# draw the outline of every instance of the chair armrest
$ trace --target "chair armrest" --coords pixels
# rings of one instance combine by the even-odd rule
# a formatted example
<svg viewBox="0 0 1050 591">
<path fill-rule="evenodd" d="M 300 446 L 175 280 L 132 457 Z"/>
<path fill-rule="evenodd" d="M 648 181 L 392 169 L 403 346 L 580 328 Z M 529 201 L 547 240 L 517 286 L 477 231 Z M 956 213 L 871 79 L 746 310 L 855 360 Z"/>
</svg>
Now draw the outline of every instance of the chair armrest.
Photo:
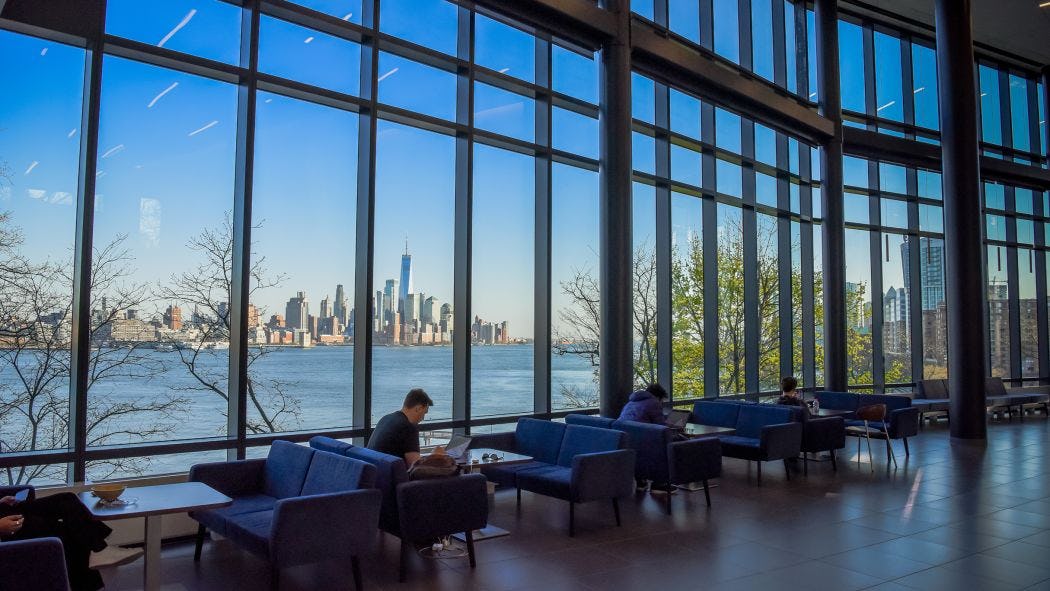
<svg viewBox="0 0 1050 591">
<path fill-rule="evenodd" d="M 801 452 L 803 426 L 801 422 L 785 423 L 762 426 L 760 437 L 760 447 L 765 456 L 767 461 L 795 457 Z"/>
<path fill-rule="evenodd" d="M 16 581 L 23 581 L 25 585 L 34 589 L 69 590 L 69 584 L 62 543 L 57 537 L 42 538 L 18 541 L 9 541 L 0 543 L 0 569 L 3 573 L 0 583 L 0 589 L 10 589 L 21 588 Z M 10 588 L 5 584 L 10 582 Z"/>
<path fill-rule="evenodd" d="M 397 499 L 401 536 L 407 541 L 425 541 L 455 533 L 483 528 L 487 525 L 488 511 L 487 480 L 483 474 L 468 474 L 456 477 L 406 482 L 397 486 Z"/>
<path fill-rule="evenodd" d="M 824 418 L 812 418 L 804 423 L 803 433 L 802 450 L 807 452 L 828 451 L 845 447 L 845 420 L 841 417 L 828 417 Z"/>
<path fill-rule="evenodd" d="M 681 484 L 715 478 L 720 475 L 722 466 L 721 445 L 719 439 L 715 437 L 673 442 L 667 445 L 667 449 L 670 483 L 675 484 Z"/>
<path fill-rule="evenodd" d="M 262 487 L 265 463 L 265 459 L 239 460 L 238 461 L 198 464 L 191 467 L 188 480 L 203 483 L 228 496 L 239 496 L 260 491 Z"/>
<path fill-rule="evenodd" d="M 570 492 L 573 502 L 584 502 L 597 499 L 626 497 L 633 494 L 636 452 L 630 449 L 580 454 L 573 457 L 571 472 Z"/>
<path fill-rule="evenodd" d="M 517 441 L 515 432 L 506 432 L 502 433 L 497 433 L 474 435 L 473 434 L 470 449 L 494 449 L 513 453 L 517 453 Z"/>
<path fill-rule="evenodd" d="M 895 438 L 917 436 L 919 428 L 919 409 L 914 407 L 907 407 L 894 410 L 889 414 L 889 429 L 891 436 Z"/>
<path fill-rule="evenodd" d="M 13 496 L 24 490 L 28 490 L 28 494 L 26 500 L 35 500 L 35 487 L 31 485 L 14 485 L 12 486 L 0 486 L 0 497 L 9 496 Z"/>
<path fill-rule="evenodd" d="M 363 489 L 281 499 L 275 504 L 270 536 L 270 547 L 271 559 L 280 567 L 367 554 L 373 550 L 378 540 L 377 536 L 379 515 L 382 493 L 376 489 Z"/>
</svg>

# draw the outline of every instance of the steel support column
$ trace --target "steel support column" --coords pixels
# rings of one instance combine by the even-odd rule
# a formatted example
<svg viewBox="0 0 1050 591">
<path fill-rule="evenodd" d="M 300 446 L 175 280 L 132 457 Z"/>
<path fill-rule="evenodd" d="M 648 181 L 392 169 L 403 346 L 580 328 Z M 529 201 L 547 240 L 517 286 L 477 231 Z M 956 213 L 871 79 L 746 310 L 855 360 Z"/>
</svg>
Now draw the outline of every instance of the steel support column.
<svg viewBox="0 0 1050 591">
<path fill-rule="evenodd" d="M 1042 84 L 1044 111 L 1043 116 L 1050 119 L 1050 65 L 1047 65 L 1042 68 Z M 1050 137 L 1048 137 L 1044 155 L 1048 167 L 1050 167 Z M 1047 125 L 1050 129 L 1050 123 L 1042 123 L 1042 125 Z M 1050 212 L 1042 212 L 1046 215 L 1050 215 Z"/>
<path fill-rule="evenodd" d="M 838 43 L 838 12 L 836 0 L 815 0 L 815 26 L 817 38 L 817 72 L 820 113 L 832 123 L 834 128 L 833 136 L 824 143 L 821 153 L 823 174 L 822 195 L 823 230 L 821 236 L 822 240 L 824 307 L 824 387 L 829 390 L 844 391 L 847 387 L 846 324 L 843 182 L 843 144 Z"/>
<path fill-rule="evenodd" d="M 986 345 L 981 323 L 973 321 L 982 315 L 984 289 L 981 238 L 983 217 L 981 213 L 975 75 L 970 0 L 937 0 L 935 9 L 940 121 L 943 168 L 942 187 L 944 196 L 945 265 L 949 354 L 948 361 L 951 437 L 962 439 L 984 439 L 986 435 L 986 416 L 984 382 L 986 374 Z"/>
<path fill-rule="evenodd" d="M 626 138 L 631 138 L 631 84 L 630 9 L 628 0 L 605 0 L 602 6 L 617 15 L 617 35 L 603 44 L 601 52 L 599 129 L 600 153 L 599 185 L 600 191 L 600 268 L 601 320 L 599 385 L 600 389 L 600 413 L 604 416 L 617 416 L 632 389 L 633 377 L 632 225 L 631 188 L 632 163 L 630 142 Z"/>
</svg>

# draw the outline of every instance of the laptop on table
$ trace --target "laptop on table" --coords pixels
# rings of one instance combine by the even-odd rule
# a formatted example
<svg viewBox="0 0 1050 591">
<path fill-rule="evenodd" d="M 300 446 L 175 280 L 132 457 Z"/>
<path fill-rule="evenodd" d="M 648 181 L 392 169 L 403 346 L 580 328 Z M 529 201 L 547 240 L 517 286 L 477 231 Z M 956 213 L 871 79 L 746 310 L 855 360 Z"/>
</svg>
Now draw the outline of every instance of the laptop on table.
<svg viewBox="0 0 1050 591">
<path fill-rule="evenodd" d="M 667 416 L 665 423 L 668 427 L 681 430 L 685 428 L 687 424 L 691 414 L 689 410 L 672 409 Z"/>
<path fill-rule="evenodd" d="M 448 444 L 446 445 L 445 452 L 448 456 L 456 460 L 463 459 L 466 455 L 473 438 L 460 435 L 453 435 Z"/>
</svg>

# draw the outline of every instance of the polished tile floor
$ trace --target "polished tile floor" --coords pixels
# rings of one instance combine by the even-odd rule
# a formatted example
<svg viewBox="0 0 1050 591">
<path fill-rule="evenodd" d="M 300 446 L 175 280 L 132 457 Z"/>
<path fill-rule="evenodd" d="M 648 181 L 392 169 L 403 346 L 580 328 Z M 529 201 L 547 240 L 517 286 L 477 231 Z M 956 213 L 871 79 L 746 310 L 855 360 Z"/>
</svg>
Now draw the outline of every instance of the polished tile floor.
<svg viewBox="0 0 1050 591">
<path fill-rule="evenodd" d="M 842 453 L 837 474 L 828 463 L 811 464 L 808 477 L 797 476 L 786 482 L 781 464 L 767 464 L 761 489 L 754 484 L 754 469 L 742 461 L 726 459 L 719 487 L 712 490 L 713 508 L 705 508 L 702 493 L 676 493 L 673 517 L 666 516 L 659 498 L 643 493 L 623 504 L 623 527 L 614 527 L 611 507 L 605 503 L 586 505 L 577 510 L 577 536 L 567 537 L 567 504 L 525 492 L 521 513 L 516 511 L 513 491 L 497 491 L 490 522 L 513 531 L 509 537 L 477 542 L 478 568 L 471 570 L 464 559 L 414 559 L 407 584 L 397 583 L 397 540 L 384 535 L 378 553 L 362 561 L 366 590 L 616 590 L 620 589 L 745 590 L 997 590 L 1050 588 L 1050 421 L 1039 415 L 1022 421 L 991 423 L 987 446 L 950 444 L 946 425 L 930 426 L 911 442 L 912 456 L 905 461 L 902 445 L 895 445 L 900 468 L 887 471 L 885 448 L 875 444 L 874 473 L 865 453 L 859 465 L 853 440 Z M 223 591 L 266 589 L 269 581 L 265 563 L 223 541 L 207 543 L 201 563 L 192 563 L 192 543 L 171 543 L 164 547 L 162 568 L 166 591 L 197 589 Z M 286 570 L 282 590 L 352 589 L 349 565 L 327 564 Z M 140 562 L 104 572 L 108 590 L 140 588 Z"/>
</svg>

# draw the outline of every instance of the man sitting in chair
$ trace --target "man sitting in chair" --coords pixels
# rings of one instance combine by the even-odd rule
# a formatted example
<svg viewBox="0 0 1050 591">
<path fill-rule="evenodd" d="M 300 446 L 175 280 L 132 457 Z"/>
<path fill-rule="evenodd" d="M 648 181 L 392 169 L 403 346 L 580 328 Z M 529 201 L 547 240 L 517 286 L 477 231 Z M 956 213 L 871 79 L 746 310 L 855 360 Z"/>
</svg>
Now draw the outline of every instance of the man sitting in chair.
<svg viewBox="0 0 1050 591">
<path fill-rule="evenodd" d="M 406 396 L 402 408 L 381 418 L 368 441 L 366 448 L 404 459 L 406 467 L 410 468 L 420 459 L 419 432 L 418 426 L 424 419 L 429 409 L 435 403 L 422 388 L 413 388 Z M 436 455 L 444 455 L 444 449 L 440 445 L 432 452 Z"/>
</svg>

